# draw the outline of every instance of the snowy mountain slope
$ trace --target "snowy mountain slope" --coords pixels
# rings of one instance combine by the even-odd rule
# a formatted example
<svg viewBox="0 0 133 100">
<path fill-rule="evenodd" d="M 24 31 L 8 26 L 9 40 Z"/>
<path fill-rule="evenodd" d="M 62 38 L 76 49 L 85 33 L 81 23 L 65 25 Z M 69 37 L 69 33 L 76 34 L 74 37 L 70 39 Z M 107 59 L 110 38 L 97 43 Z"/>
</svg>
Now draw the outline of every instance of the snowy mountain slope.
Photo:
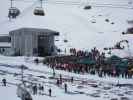
<svg viewBox="0 0 133 100">
<path fill-rule="evenodd" d="M 53 1 L 53 0 L 44 1 L 44 2 L 43 6 L 46 13 L 46 16 L 42 17 L 34 16 L 33 13 L 34 8 L 38 6 L 39 4 L 36 0 L 30 1 L 32 0 L 27 0 L 22 1 L 14 2 L 14 6 L 18 7 L 22 12 L 22 13 L 17 19 L 9 21 L 7 17 L 8 9 L 10 7 L 10 3 L 9 0 L 3 0 L 0 7 L 0 13 L 1 11 L 0 18 L 0 33 L 2 34 L 6 34 L 11 30 L 23 27 L 47 28 L 61 32 L 60 33 L 60 35 L 59 40 L 61 41 L 56 42 L 56 45 L 64 50 L 64 48 L 67 48 L 67 52 L 69 47 L 74 47 L 78 49 L 90 50 L 91 48 L 95 46 L 101 50 L 105 47 L 113 46 L 115 43 L 123 39 L 129 39 L 130 49 L 133 50 L 132 42 L 132 35 L 124 36 L 121 33 L 127 29 L 131 25 L 128 25 L 127 20 L 132 20 L 133 12 L 132 6 L 131 2 L 129 5 L 130 0 L 100 0 L 90 0 L 89 2 L 86 0 L 57 0 Z M 119 56 L 128 56 L 129 52 L 127 48 L 125 50 L 121 52 Z M 92 9 L 90 10 L 84 10 L 83 7 L 88 3 L 92 5 Z M 64 39 L 68 39 L 68 43 L 64 43 L 63 41 Z M 109 19 L 109 22 L 106 22 L 105 19 Z M 113 22 L 115 24 L 110 24 Z M 121 8 L 116 8 L 116 7 L 120 7 Z"/>
<path fill-rule="evenodd" d="M 128 35 L 122 36 L 124 35 L 120 34 L 132 25 L 128 25 L 127 20 L 133 20 L 132 15 L 133 17 L 133 11 L 132 7 L 131 0 L 88 0 L 71 0 L 53 0 L 43 1 L 45 2 L 43 6 L 47 16 L 42 17 L 34 16 L 33 13 L 34 8 L 40 4 L 35 0 L 20 0 L 13 5 L 20 9 L 22 13 L 17 19 L 9 21 L 7 17 L 8 11 L 10 4 L 9 0 L 2 0 L 0 7 L 0 34 L 7 34 L 11 30 L 23 27 L 48 28 L 60 32 L 60 36 L 58 37 L 59 41 L 56 41 L 56 45 L 63 50 L 67 47 L 67 52 L 70 47 L 75 47 L 78 49 L 90 50 L 92 47 L 96 46 L 101 50 L 105 47 L 113 46 L 117 42 L 123 39 L 129 39 L 130 50 L 133 55 L 133 45 L 132 35 Z M 59 87 L 55 85 L 56 81 L 48 78 L 52 76 L 52 70 L 47 66 L 41 64 L 37 65 L 33 63 L 33 58 L 29 58 L 28 62 L 26 57 L 10 57 L 0 56 L 0 80 L 6 78 L 8 82 L 15 83 L 19 84 L 22 77 L 16 74 L 20 74 L 21 70 L 17 67 L 22 64 L 26 65 L 30 70 L 24 71 L 25 80 L 35 83 L 39 83 L 44 85 L 44 93 L 48 95 L 48 89 L 51 88 L 53 97 L 50 97 L 46 95 L 32 95 L 33 100 L 69 100 L 67 99 L 76 100 L 82 100 L 80 99 L 89 100 L 110 100 L 113 98 L 118 98 L 118 100 L 121 100 L 122 97 L 127 97 L 132 100 L 133 94 L 132 88 L 126 87 L 121 87 L 121 88 L 111 85 L 115 85 L 119 82 L 121 83 L 132 84 L 133 79 L 127 79 L 106 77 L 100 78 L 95 75 L 81 75 L 62 71 L 56 70 L 57 78 L 61 73 L 63 77 L 69 78 L 72 76 L 76 79 L 80 80 L 79 82 L 75 82 L 72 84 L 68 82 L 68 90 L 71 92 L 68 94 L 64 92 L 64 87 Z M 3 100 L 21 100 L 17 97 L 16 92 L 17 87 L 14 85 L 8 84 L 8 87 L 3 87 L 0 83 L 0 98 Z M 127 47 L 124 51 L 117 50 L 113 52 L 121 56 L 127 56 L 131 55 Z M 92 9 L 88 10 L 84 10 L 83 8 L 87 3 L 92 5 Z M 93 87 L 90 85 L 82 84 L 83 80 L 88 82 L 90 84 L 97 84 L 98 88 Z M 43 75 L 47 79 L 42 79 L 37 76 Z M 110 87 L 110 90 L 105 90 L 104 87 Z M 68 39 L 68 43 L 63 42 L 64 39 Z M 104 21 L 109 18 L 109 22 Z M 94 95 L 99 96 L 94 98 Z M 8 63 L 8 67 L 3 65 L 7 65 Z M 110 23 L 114 22 L 114 24 Z"/>
</svg>

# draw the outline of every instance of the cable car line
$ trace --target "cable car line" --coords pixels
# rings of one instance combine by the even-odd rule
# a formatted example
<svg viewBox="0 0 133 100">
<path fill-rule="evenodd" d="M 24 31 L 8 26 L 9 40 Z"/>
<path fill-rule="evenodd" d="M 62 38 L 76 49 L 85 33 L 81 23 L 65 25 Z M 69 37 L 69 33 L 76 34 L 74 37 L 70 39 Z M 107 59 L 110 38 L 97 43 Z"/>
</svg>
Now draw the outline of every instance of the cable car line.
<svg viewBox="0 0 133 100">
<path fill-rule="evenodd" d="M 68 1 L 54 0 L 56 1 L 48 0 L 10 0 L 10 6 L 8 14 L 8 17 L 11 21 L 11 19 L 15 19 L 17 17 L 21 14 L 21 16 L 25 14 L 25 13 L 29 11 L 28 9 L 34 9 L 33 13 L 35 16 L 45 16 L 45 13 L 43 7 L 44 2 L 46 4 L 52 3 L 50 4 L 65 5 L 72 5 L 79 6 L 83 5 L 85 5 L 83 6 L 88 5 L 92 7 L 105 8 L 114 8 L 129 9 L 133 9 L 133 7 L 130 5 L 128 5 L 124 4 L 126 5 L 118 4 L 112 4 L 104 3 L 102 4 L 90 2 L 89 4 L 84 2 L 76 1 Z M 37 1 L 29 7 L 23 10 L 22 15 L 19 9 L 13 6 L 13 2 L 21 2 L 19 1 L 24 2 L 32 2 Z M 35 6 L 37 3 L 39 3 L 39 6 L 37 6 L 34 8 L 32 7 Z"/>
</svg>

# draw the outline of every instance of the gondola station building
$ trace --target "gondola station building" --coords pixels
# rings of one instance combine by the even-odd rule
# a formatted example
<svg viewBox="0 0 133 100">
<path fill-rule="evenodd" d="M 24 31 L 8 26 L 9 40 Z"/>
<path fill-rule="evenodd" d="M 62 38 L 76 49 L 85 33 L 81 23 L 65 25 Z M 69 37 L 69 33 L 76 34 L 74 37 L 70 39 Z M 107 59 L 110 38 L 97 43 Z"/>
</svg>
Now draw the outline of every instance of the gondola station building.
<svg viewBox="0 0 133 100">
<path fill-rule="evenodd" d="M 54 31 L 52 30 L 46 29 L 30 28 L 19 28 L 21 29 L 17 29 L 9 32 L 9 37 L 11 41 L 10 40 L 11 45 L 11 49 L 14 53 L 14 55 L 25 56 L 49 56 L 55 54 L 55 47 L 54 38 L 55 36 L 59 36 L 59 32 Z"/>
</svg>

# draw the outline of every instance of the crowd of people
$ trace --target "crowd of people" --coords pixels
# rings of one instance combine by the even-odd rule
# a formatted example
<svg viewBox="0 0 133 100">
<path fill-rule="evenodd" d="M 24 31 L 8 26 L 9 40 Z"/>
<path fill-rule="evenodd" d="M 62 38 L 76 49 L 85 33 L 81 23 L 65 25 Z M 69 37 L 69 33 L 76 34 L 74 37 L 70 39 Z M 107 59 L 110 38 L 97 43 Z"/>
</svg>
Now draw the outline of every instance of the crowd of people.
<svg viewBox="0 0 133 100">
<path fill-rule="evenodd" d="M 81 50 L 77 50 L 74 48 L 70 48 L 70 54 L 74 56 L 81 57 L 88 57 L 93 60 L 98 60 L 98 58 L 103 58 L 101 57 L 105 58 L 105 53 L 104 52 L 100 53 L 100 52 L 95 46 L 93 49 L 92 48 L 90 52 Z"/>
<path fill-rule="evenodd" d="M 31 87 L 31 93 L 34 95 L 47 95 L 51 97 L 52 95 L 52 88 L 49 88 L 47 91 L 47 93 L 44 93 L 44 86 L 40 84 L 32 84 Z M 56 79 L 55 84 L 60 87 L 61 86 L 62 88 L 63 84 L 64 84 L 64 91 L 67 92 L 67 88 L 68 88 L 67 84 L 65 83 L 63 83 L 63 79 L 61 74 L 60 77 Z M 71 82 L 72 82 L 72 81 L 71 80 Z"/>
<path fill-rule="evenodd" d="M 38 83 L 39 84 L 35 83 L 31 83 L 27 82 L 26 83 L 24 82 L 23 84 L 19 84 L 17 90 L 17 94 L 19 98 L 20 96 L 21 100 L 32 100 L 31 94 L 36 95 L 46 95 L 51 97 L 52 95 L 52 88 L 49 88 L 47 91 L 47 93 L 44 93 L 44 86 L 42 84 Z M 68 87 L 66 83 L 64 83 L 64 81 L 61 74 L 60 74 L 59 78 L 55 79 L 56 80 L 55 83 L 57 86 L 62 87 L 63 85 L 64 89 L 64 92 L 67 93 L 68 89 Z M 7 81 L 4 77 L 1 81 L 2 81 L 2 85 L 6 87 L 7 85 Z M 72 83 L 73 81 L 73 77 L 69 80 L 71 80 Z M 29 91 L 26 90 L 29 89 Z M 29 84 L 26 84 L 27 83 Z M 22 87 L 23 86 L 25 87 Z"/>
<path fill-rule="evenodd" d="M 44 91 L 44 86 L 40 84 L 34 84 L 33 83 L 29 84 L 29 85 L 28 89 L 29 88 L 31 93 L 34 95 L 39 95 L 37 94 L 42 95 Z"/>
<path fill-rule="evenodd" d="M 132 78 L 133 77 L 133 73 L 131 71 L 130 72 L 128 68 L 123 70 L 119 69 L 112 64 L 106 64 L 105 62 L 106 56 L 105 58 L 105 54 L 104 52 L 100 52 L 97 48 L 90 49 L 92 50 L 89 52 L 81 50 L 76 50 L 75 48 L 71 48 L 70 50 L 70 54 L 72 55 L 64 56 L 60 56 L 50 57 L 45 60 L 45 63 L 53 69 L 65 70 L 66 71 L 82 74 L 87 73 L 94 74 L 94 75 L 96 74 L 101 77 L 105 77 L 107 76 L 111 77 L 115 77 Z M 91 64 L 77 63 L 77 61 L 79 61 L 83 59 L 86 58 L 90 60 L 95 62 L 95 64 Z"/>
</svg>

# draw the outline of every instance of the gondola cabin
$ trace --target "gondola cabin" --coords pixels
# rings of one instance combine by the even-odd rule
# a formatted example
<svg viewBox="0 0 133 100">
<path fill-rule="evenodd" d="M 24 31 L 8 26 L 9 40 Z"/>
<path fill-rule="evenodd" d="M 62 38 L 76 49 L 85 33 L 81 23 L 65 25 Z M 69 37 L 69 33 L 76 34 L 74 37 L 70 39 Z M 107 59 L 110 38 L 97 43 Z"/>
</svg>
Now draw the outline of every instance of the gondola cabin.
<svg viewBox="0 0 133 100">
<path fill-rule="evenodd" d="M 11 18 L 15 18 L 20 15 L 20 10 L 19 9 L 15 7 L 13 7 L 9 8 L 9 10 L 8 17 Z"/>
<path fill-rule="evenodd" d="M 34 15 L 39 16 L 45 16 L 45 13 L 42 7 L 36 7 L 34 10 Z"/>
<path fill-rule="evenodd" d="M 133 34 L 133 27 L 129 28 L 127 30 L 127 34 Z"/>
<path fill-rule="evenodd" d="M 66 39 L 64 39 L 64 43 L 67 43 L 69 41 Z"/>
<path fill-rule="evenodd" d="M 90 5 L 88 5 L 83 8 L 86 10 L 88 10 L 92 8 Z"/>
</svg>

